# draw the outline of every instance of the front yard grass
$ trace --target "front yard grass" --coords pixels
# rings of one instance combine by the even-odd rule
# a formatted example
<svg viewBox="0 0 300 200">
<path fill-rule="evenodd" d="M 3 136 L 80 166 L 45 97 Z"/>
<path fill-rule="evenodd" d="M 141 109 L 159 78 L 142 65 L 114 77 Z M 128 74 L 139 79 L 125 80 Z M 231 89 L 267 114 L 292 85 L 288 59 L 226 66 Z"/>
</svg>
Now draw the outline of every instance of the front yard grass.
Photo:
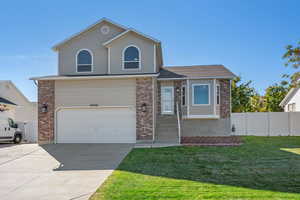
<svg viewBox="0 0 300 200">
<path fill-rule="evenodd" d="M 244 145 L 237 147 L 175 147 L 144 149 L 133 149 L 131 153 L 125 158 L 118 168 L 95 193 L 90 199 L 94 200 L 163 200 L 167 199 L 194 200 L 202 199 L 209 200 L 282 200 L 286 199 L 291 200 L 300 200 L 300 137 L 248 137 L 243 137 Z"/>
</svg>

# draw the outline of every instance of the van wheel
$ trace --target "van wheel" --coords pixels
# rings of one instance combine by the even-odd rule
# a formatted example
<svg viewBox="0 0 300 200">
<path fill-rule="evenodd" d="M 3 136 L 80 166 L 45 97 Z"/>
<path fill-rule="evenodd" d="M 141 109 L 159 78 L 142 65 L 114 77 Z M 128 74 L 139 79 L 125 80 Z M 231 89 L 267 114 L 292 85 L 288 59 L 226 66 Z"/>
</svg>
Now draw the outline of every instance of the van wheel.
<svg viewBox="0 0 300 200">
<path fill-rule="evenodd" d="M 19 144 L 22 140 L 22 136 L 20 134 L 16 134 L 13 141 L 15 144 Z"/>
</svg>

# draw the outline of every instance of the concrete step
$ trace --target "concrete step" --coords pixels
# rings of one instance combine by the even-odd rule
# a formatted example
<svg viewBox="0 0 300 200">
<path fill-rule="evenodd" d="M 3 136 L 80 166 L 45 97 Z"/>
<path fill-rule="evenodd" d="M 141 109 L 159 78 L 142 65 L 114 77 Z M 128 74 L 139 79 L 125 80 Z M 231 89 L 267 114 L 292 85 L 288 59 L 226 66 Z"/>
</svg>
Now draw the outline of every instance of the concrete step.
<svg viewBox="0 0 300 200">
<path fill-rule="evenodd" d="M 177 129 L 178 127 L 178 125 L 176 124 L 160 124 L 155 127 L 158 129 L 165 129 L 172 128 Z"/>
</svg>

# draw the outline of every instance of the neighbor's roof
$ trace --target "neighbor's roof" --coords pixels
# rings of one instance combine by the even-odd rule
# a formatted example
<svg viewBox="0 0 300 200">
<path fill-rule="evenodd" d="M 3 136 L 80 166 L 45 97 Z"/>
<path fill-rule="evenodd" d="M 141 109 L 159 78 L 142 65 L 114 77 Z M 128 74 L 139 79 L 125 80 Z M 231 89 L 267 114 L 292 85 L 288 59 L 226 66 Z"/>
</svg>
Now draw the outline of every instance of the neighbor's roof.
<svg viewBox="0 0 300 200">
<path fill-rule="evenodd" d="M 235 77 L 236 77 L 236 75 L 232 73 L 232 72 L 222 65 L 196 65 L 192 66 L 180 66 L 164 67 L 159 77 L 157 78 L 162 79 L 172 79 L 191 78 L 222 78 L 231 79 Z"/>
<path fill-rule="evenodd" d="M 1 104 L 12 105 L 16 106 L 17 104 L 14 103 L 4 98 L 0 97 L 0 102 Z"/>
<path fill-rule="evenodd" d="M 116 39 L 121 37 L 125 35 L 130 32 L 133 32 L 139 35 L 156 43 L 160 43 L 160 41 L 152 37 L 142 33 L 132 28 L 129 28 L 112 21 L 112 20 L 105 18 L 103 18 L 79 32 L 73 35 L 53 46 L 52 49 L 55 51 L 57 51 L 59 47 L 63 45 L 74 38 L 78 37 L 78 36 L 87 31 L 88 31 L 93 28 L 99 24 L 103 22 L 106 22 L 116 26 L 122 28 L 124 31 L 119 34 L 110 40 L 102 44 L 105 45 L 105 46 L 110 43 Z"/>
<path fill-rule="evenodd" d="M 26 96 L 21 92 L 11 80 L 0 80 L 0 85 L 3 84 L 9 84 L 18 94 L 19 92 L 19 94 L 27 103 L 31 103 L 30 102 Z"/>
<path fill-rule="evenodd" d="M 291 88 L 285 97 L 281 102 L 279 105 L 279 106 L 283 107 L 290 101 L 300 88 Z"/>
</svg>

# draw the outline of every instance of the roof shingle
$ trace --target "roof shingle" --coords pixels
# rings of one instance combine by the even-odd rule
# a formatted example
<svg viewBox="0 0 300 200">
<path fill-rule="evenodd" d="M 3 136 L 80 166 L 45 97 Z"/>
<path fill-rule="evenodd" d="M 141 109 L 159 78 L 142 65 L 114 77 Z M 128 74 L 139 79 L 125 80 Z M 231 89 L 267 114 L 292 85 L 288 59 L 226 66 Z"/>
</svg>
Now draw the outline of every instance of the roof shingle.
<svg viewBox="0 0 300 200">
<path fill-rule="evenodd" d="M 164 67 L 161 71 L 161 75 L 157 78 L 180 78 L 182 77 L 191 78 L 233 78 L 237 75 L 234 74 L 225 67 L 222 65 L 196 65 L 192 66 L 180 66 Z"/>
</svg>

